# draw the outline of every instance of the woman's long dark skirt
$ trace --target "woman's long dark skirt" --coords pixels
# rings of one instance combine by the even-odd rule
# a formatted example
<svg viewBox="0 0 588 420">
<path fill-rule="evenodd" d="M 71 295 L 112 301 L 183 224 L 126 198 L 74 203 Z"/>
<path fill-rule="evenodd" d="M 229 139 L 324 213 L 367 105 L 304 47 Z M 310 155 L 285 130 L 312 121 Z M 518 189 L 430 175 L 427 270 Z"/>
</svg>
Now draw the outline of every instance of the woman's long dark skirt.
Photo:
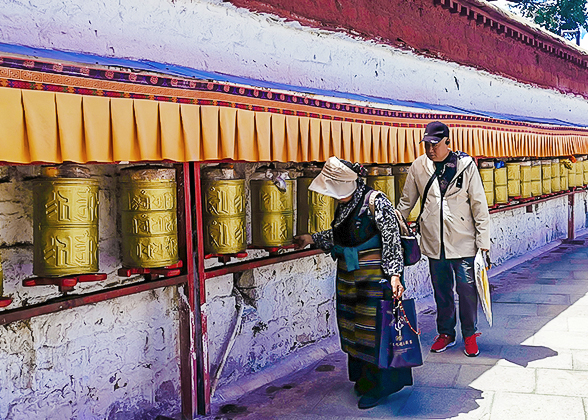
<svg viewBox="0 0 588 420">
<path fill-rule="evenodd" d="M 339 258 L 337 273 L 337 318 L 342 348 L 348 355 L 348 365 L 349 379 L 357 384 L 358 391 L 377 396 L 384 396 L 400 390 L 405 386 L 412 385 L 412 374 L 410 368 L 398 369 L 378 369 L 376 359 L 376 345 L 380 338 L 376 328 L 376 314 L 379 301 L 384 298 L 384 290 L 383 285 L 380 281 L 385 277 L 381 268 L 381 253 L 380 249 L 360 251 L 359 269 L 348 273 L 343 259 Z"/>
</svg>

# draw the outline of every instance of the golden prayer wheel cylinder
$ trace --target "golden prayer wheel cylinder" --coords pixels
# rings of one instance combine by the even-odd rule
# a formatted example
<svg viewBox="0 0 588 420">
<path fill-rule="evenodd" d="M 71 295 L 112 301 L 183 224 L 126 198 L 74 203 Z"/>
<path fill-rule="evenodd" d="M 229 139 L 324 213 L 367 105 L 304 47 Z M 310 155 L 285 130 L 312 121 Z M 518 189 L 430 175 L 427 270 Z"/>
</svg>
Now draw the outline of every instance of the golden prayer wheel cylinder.
<svg viewBox="0 0 588 420">
<path fill-rule="evenodd" d="M 492 161 L 480 162 L 480 174 L 483 184 L 488 206 L 494 206 L 494 194 L 495 196 L 494 187 L 494 165 Z"/>
<path fill-rule="evenodd" d="M 583 181 L 584 185 L 588 185 L 588 158 L 586 157 L 584 157 L 583 162 Z"/>
<path fill-rule="evenodd" d="M 410 165 L 404 165 L 400 166 L 394 166 L 393 171 L 395 182 L 395 192 L 397 192 L 394 203 L 396 207 L 397 206 L 402 196 L 403 189 L 405 184 Z M 420 197 L 416 203 L 409 215 L 407 221 L 411 222 L 416 221 L 420 213 L 421 204 Z"/>
<path fill-rule="evenodd" d="M 577 158 L 576 167 L 576 187 L 580 187 L 584 185 L 584 167 L 583 163 L 584 159 L 583 157 L 579 157 Z"/>
<path fill-rule="evenodd" d="M 542 194 L 550 194 L 552 191 L 552 183 L 551 160 L 545 160 L 541 162 L 542 174 Z"/>
<path fill-rule="evenodd" d="M 577 169 L 576 171 L 577 163 L 575 162 L 571 162 L 571 169 L 568 170 L 568 188 L 572 188 L 578 186 L 576 179 L 576 177 Z"/>
<path fill-rule="evenodd" d="M 234 254 L 244 251 L 247 246 L 246 221 L 246 206 L 245 180 L 237 176 L 232 164 L 221 164 L 221 165 L 204 169 L 202 173 L 202 196 L 203 214 L 204 242 L 205 252 L 209 254 Z"/>
<path fill-rule="evenodd" d="M 521 175 L 521 198 L 531 198 L 532 196 L 531 170 L 531 161 L 525 161 L 520 163 Z"/>
<path fill-rule="evenodd" d="M 378 166 L 373 166 L 368 168 L 367 185 L 375 190 L 383 192 L 388 198 L 390 202 L 394 203 L 396 194 L 395 193 L 395 179 L 393 173 L 392 167 Z"/>
<path fill-rule="evenodd" d="M 246 221 L 246 206 L 245 180 L 237 175 L 232 164 L 222 164 L 217 166 L 205 168 L 202 172 L 203 235 L 205 252 L 209 254 L 234 254 L 244 251 L 247 246 Z"/>
<path fill-rule="evenodd" d="M 286 190 L 282 192 L 272 180 L 268 180 L 262 171 L 258 170 L 253 176 L 250 183 L 251 194 L 252 222 L 252 245 L 260 247 L 273 247 L 286 246 L 292 244 L 293 232 L 293 226 L 294 180 L 288 179 L 283 179 Z"/>
<path fill-rule="evenodd" d="M 541 196 L 543 192 L 542 181 L 542 169 L 540 161 L 532 161 L 531 166 L 531 188 L 532 196 Z"/>
<path fill-rule="evenodd" d="M 507 178 L 508 194 L 509 198 L 513 198 L 520 197 L 521 193 L 520 167 L 520 162 L 506 162 L 507 174 Z"/>
<path fill-rule="evenodd" d="M 508 183 L 507 170 L 506 166 L 501 168 L 495 168 L 494 171 L 495 198 L 495 202 L 498 204 L 503 204 L 508 203 Z"/>
<path fill-rule="evenodd" d="M 560 191 L 563 191 L 568 190 L 569 186 L 569 178 L 568 174 L 569 170 L 568 169 L 562 161 L 560 159 Z"/>
<path fill-rule="evenodd" d="M 127 267 L 148 268 L 155 268 L 168 266 L 178 262 L 177 213 L 177 193 L 175 177 L 175 170 L 171 168 L 142 166 L 123 169 L 119 178 L 121 193 L 122 260 L 123 265 Z"/>
<path fill-rule="evenodd" d="M 99 188 L 97 180 L 90 178 L 89 169 L 79 165 L 64 165 L 60 166 L 43 168 L 42 177 L 34 182 L 33 191 L 33 273 L 40 277 L 60 277 L 98 272 L 98 209 L 99 203 L 98 194 Z"/>
<path fill-rule="evenodd" d="M 334 218 L 335 206 L 335 200 L 331 197 L 307 190 L 313 180 L 320 172 L 320 168 L 313 166 L 304 169 L 303 176 L 297 178 L 297 234 L 322 232 L 331 228 L 331 223 Z"/>
<path fill-rule="evenodd" d="M 561 191 L 560 165 L 559 159 L 552 159 L 551 162 L 552 187 L 552 192 L 557 192 Z"/>
</svg>

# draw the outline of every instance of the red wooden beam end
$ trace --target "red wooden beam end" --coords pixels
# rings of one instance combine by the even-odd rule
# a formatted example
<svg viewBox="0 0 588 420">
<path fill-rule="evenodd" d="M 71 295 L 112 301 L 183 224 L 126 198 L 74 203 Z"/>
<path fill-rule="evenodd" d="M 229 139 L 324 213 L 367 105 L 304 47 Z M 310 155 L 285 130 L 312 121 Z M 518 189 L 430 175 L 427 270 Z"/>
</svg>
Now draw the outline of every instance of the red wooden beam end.
<svg viewBox="0 0 588 420">
<path fill-rule="evenodd" d="M 53 278 L 35 277 L 23 280 L 22 285 L 25 287 L 52 285 L 58 286 L 61 293 L 71 292 L 78 282 L 90 282 L 106 280 L 108 274 L 102 273 L 95 274 L 87 274 Z"/>
<path fill-rule="evenodd" d="M 217 253 L 209 254 L 204 255 L 204 259 L 218 258 L 220 262 L 226 262 L 230 261 L 230 258 L 245 258 L 248 256 L 247 252 L 237 252 L 239 253 L 223 254 L 215 254 Z"/>
<path fill-rule="evenodd" d="M 281 246 L 269 247 L 257 246 L 251 245 L 253 246 L 248 246 L 249 249 L 260 249 L 264 250 L 270 254 L 271 255 L 277 255 L 280 250 L 284 250 L 295 249 L 295 244 L 291 244 L 289 245 Z"/>
<path fill-rule="evenodd" d="M 167 277 L 172 277 L 177 276 L 181 274 L 181 269 L 183 266 L 183 261 L 181 260 L 176 263 L 165 267 L 157 268 L 126 267 L 123 267 L 118 270 L 118 275 L 122 277 L 129 277 L 133 275 L 143 275 L 150 276 L 150 279 L 154 279 L 160 276 Z"/>
<path fill-rule="evenodd" d="M 0 308 L 2 308 L 6 307 L 12 303 L 12 299 L 10 298 L 0 297 Z"/>
</svg>

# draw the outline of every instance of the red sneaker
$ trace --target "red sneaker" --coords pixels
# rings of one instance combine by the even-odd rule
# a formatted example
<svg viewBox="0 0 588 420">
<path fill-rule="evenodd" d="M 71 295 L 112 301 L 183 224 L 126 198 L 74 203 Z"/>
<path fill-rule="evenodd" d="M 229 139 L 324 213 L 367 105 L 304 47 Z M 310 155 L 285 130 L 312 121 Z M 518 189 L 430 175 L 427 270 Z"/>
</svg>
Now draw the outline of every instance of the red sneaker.
<svg viewBox="0 0 588 420">
<path fill-rule="evenodd" d="M 481 335 L 481 333 L 476 333 L 468 337 L 465 337 L 464 341 L 465 343 L 465 347 L 464 352 L 466 356 L 471 357 L 475 357 L 479 355 L 479 349 L 476 340 L 477 337 Z"/>
<path fill-rule="evenodd" d="M 430 351 L 434 353 L 439 353 L 445 351 L 446 349 L 455 345 L 455 337 L 445 334 L 441 334 L 436 337 L 434 344 L 432 346 Z"/>
</svg>

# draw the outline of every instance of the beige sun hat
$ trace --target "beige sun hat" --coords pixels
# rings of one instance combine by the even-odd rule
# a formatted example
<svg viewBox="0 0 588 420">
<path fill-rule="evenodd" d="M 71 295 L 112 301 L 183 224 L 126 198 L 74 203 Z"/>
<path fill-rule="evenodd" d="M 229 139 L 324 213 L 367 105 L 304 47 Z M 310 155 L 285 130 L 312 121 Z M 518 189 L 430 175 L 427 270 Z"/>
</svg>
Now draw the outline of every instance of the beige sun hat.
<svg viewBox="0 0 588 420">
<path fill-rule="evenodd" d="M 338 199 L 342 199 L 351 196 L 357 187 L 356 181 L 358 176 L 355 172 L 336 157 L 332 155 L 326 162 L 319 175 L 313 180 L 308 189 L 312 191 Z"/>
</svg>

